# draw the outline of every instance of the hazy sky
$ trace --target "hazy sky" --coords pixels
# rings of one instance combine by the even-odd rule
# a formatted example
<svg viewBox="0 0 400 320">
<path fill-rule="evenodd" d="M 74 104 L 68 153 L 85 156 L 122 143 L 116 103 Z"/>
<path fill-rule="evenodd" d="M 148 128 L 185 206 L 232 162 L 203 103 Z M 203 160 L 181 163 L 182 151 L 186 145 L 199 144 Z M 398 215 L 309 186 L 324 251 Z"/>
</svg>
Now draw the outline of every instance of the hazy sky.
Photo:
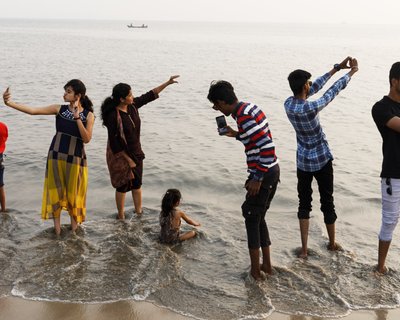
<svg viewBox="0 0 400 320">
<path fill-rule="evenodd" d="M 64 1 L 56 0 L 3 0 L 0 6 L 0 18 L 56 18 L 79 19 L 106 19 L 135 21 L 158 20 L 203 21 L 250 21 L 273 22 L 323 22 L 334 23 L 399 24 L 400 0 L 337 0 L 333 1 L 321 0 L 152 0 L 68 0 Z"/>
</svg>

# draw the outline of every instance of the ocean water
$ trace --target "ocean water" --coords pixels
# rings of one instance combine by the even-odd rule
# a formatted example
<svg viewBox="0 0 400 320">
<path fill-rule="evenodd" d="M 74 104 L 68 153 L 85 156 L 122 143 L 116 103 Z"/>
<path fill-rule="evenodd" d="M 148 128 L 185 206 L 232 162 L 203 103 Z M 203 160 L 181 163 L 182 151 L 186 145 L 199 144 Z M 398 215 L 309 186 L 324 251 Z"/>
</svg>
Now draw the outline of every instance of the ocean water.
<svg viewBox="0 0 400 320">
<path fill-rule="evenodd" d="M 10 86 L 14 101 L 35 106 L 62 103 L 63 86 L 71 78 L 80 78 L 86 85 L 97 116 L 92 140 L 86 147 L 89 169 L 88 209 L 87 220 L 75 236 L 68 231 L 68 215 L 64 213 L 62 239 L 55 239 L 52 221 L 41 221 L 40 214 L 46 154 L 55 130 L 54 117 L 25 115 L 4 106 L 0 107 L 0 120 L 9 126 L 5 178 L 9 212 L 0 215 L 0 296 L 18 296 L 36 300 L 69 301 L 87 303 L 121 300 L 145 300 L 200 319 L 226 319 L 265 318 L 275 311 L 296 315 L 341 317 L 357 309 L 398 308 L 400 304 L 399 236 L 397 230 L 388 257 L 389 274 L 382 278 L 373 274 L 377 256 L 377 235 L 380 223 L 380 192 L 381 140 L 370 114 L 371 106 L 388 92 L 388 72 L 392 63 L 399 60 L 400 44 L 392 39 L 400 26 L 221 23 L 147 22 L 149 29 L 127 29 L 125 21 L 80 21 L 0 20 L 0 90 Z M 283 102 L 291 93 L 286 79 L 289 72 L 298 68 L 307 69 L 317 78 L 348 55 L 358 58 L 360 69 L 346 89 L 319 115 L 335 159 L 335 202 L 337 210 L 337 239 L 345 250 L 333 253 L 326 250 L 327 239 L 317 192 L 314 198 L 309 240 L 310 255 L 307 261 L 297 259 L 295 253 L 300 245 L 297 215 L 296 168 L 295 160 L 296 142 L 294 132 L 284 112 Z M 259 284 L 250 280 L 246 235 L 240 207 L 245 195 L 243 185 L 247 175 L 243 144 L 217 134 L 215 119 L 217 115 L 206 98 L 210 81 L 224 78 L 232 83 L 240 100 L 257 103 L 267 115 L 280 160 L 281 182 L 267 216 L 271 237 L 274 275 Z M 127 221 L 116 221 L 114 190 L 111 186 L 105 161 L 106 129 L 101 125 L 100 104 L 117 82 L 131 83 L 135 95 L 141 94 L 165 81 L 173 74 L 180 74 L 179 83 L 164 90 L 159 99 L 140 110 L 142 121 L 142 143 L 146 158 L 144 166 L 144 216 L 139 218 L 133 214 L 132 200 L 127 196 Z M 183 195 L 182 209 L 201 224 L 198 238 L 173 246 L 162 245 L 157 241 L 159 229 L 158 218 L 162 194 L 171 187 L 180 189 Z M 335 75 L 328 85 L 340 76 Z M 231 126 L 234 119 L 226 119 Z"/>
</svg>

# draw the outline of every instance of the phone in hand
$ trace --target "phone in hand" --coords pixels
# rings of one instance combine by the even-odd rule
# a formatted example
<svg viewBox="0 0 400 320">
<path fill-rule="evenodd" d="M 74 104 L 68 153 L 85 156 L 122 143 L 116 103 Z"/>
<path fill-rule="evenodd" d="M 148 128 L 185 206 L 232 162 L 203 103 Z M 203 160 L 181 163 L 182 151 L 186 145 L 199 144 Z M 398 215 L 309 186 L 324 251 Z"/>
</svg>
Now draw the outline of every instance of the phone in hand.
<svg viewBox="0 0 400 320">
<path fill-rule="evenodd" d="M 228 133 L 227 123 L 224 115 L 223 115 L 216 117 L 216 119 L 219 135 L 224 135 Z"/>
</svg>

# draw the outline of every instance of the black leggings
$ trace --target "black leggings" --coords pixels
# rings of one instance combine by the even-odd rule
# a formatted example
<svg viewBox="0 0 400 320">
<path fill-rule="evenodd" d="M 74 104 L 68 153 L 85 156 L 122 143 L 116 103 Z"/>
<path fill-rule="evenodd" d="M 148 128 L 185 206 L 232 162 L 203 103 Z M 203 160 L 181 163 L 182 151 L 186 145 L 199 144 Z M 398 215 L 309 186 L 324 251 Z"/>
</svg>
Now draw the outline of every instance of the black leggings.
<svg viewBox="0 0 400 320">
<path fill-rule="evenodd" d="M 266 213 L 275 194 L 279 180 L 280 172 L 279 165 L 275 165 L 265 174 L 259 193 L 255 196 L 246 195 L 246 199 L 242 205 L 242 213 L 245 219 L 246 231 L 247 231 L 248 247 L 250 249 L 257 249 L 261 247 L 267 247 L 271 245 L 268 228 L 265 219 Z"/>
</svg>

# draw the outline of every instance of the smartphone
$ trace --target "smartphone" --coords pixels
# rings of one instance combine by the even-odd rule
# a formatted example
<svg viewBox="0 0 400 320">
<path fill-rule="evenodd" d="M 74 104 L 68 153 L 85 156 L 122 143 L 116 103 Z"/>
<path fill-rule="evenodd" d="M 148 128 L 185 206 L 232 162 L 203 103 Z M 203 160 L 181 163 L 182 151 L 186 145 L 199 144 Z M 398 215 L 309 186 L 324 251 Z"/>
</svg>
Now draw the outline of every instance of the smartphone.
<svg viewBox="0 0 400 320">
<path fill-rule="evenodd" d="M 224 115 L 222 115 L 217 117 L 216 118 L 216 119 L 219 135 L 224 135 L 228 133 L 228 128 L 226 128 L 227 126 L 226 120 Z"/>
</svg>

